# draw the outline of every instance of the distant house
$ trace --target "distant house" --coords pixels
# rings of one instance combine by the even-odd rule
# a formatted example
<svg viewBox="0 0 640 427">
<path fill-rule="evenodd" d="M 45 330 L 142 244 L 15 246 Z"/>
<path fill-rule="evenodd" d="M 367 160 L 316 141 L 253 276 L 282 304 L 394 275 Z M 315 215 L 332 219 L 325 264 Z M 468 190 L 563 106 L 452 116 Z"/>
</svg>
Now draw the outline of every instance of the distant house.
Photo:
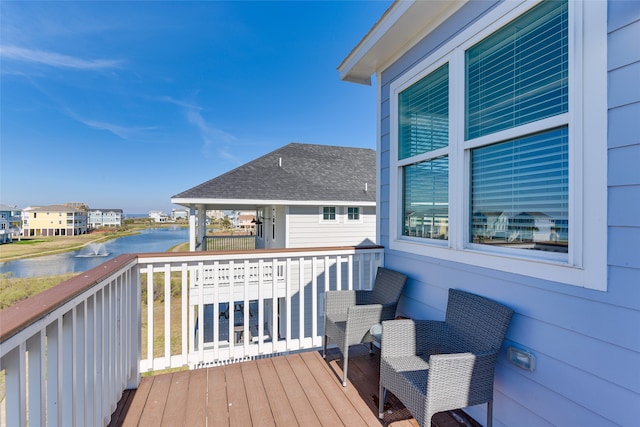
<svg viewBox="0 0 640 427">
<path fill-rule="evenodd" d="M 167 214 L 161 211 L 150 211 L 149 214 L 149 218 L 151 218 L 154 222 L 159 223 L 163 223 L 167 222 L 168 218 L 169 218 Z"/>
<path fill-rule="evenodd" d="M 16 207 L 16 206 L 0 204 L 0 243 L 7 243 L 12 242 L 14 238 L 19 238 L 21 226 L 21 210 Z"/>
<path fill-rule="evenodd" d="M 368 84 L 375 74 L 378 141 L 379 213 L 378 243 L 385 246 L 385 264 L 410 276 L 399 306 L 399 315 L 423 319 L 444 319 L 448 288 L 462 289 L 500 301 L 516 310 L 497 364 L 494 391 L 494 426 L 640 426 L 640 381 L 640 53 L 640 1 L 396 1 L 338 67 L 342 80 Z M 485 419 L 486 404 L 466 409 L 477 421 Z M 431 224 L 448 225 L 447 232 L 429 232 Z M 509 347 L 520 349 L 519 358 L 507 358 Z"/>
<path fill-rule="evenodd" d="M 204 215 L 207 210 L 225 210 L 252 211 L 256 237 L 255 248 L 294 248 L 370 244 L 375 241 L 376 218 L 375 214 L 376 196 L 375 151 L 369 149 L 296 143 L 292 143 L 226 173 L 173 196 L 170 202 L 190 208 L 191 215 L 191 251 L 200 248 L 205 234 L 205 228 L 196 224 L 205 224 Z"/>
<path fill-rule="evenodd" d="M 87 210 L 83 208 L 69 205 L 52 205 L 48 206 L 36 206 L 28 207 L 22 210 L 22 225 L 23 231 L 22 235 L 26 237 L 43 236 L 68 236 L 86 234 L 88 229 L 87 218 Z"/>
<path fill-rule="evenodd" d="M 123 209 L 88 209 L 88 225 L 90 229 L 105 227 L 111 228 L 120 227 L 122 226 L 123 213 Z"/>
<path fill-rule="evenodd" d="M 189 214 L 188 210 L 180 209 L 172 209 L 171 215 L 171 219 L 174 221 L 181 220 L 187 220 Z"/>
<path fill-rule="evenodd" d="M 242 233 L 251 234 L 255 234 L 256 228 L 256 211 L 233 211 L 230 217 L 233 229 L 238 231 Z"/>
</svg>

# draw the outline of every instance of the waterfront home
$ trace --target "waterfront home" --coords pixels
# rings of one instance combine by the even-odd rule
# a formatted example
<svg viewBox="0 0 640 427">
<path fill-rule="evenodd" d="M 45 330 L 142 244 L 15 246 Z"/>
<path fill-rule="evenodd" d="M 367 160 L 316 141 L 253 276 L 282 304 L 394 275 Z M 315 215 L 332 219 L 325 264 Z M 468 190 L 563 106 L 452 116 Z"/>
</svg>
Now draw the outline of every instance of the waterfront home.
<svg viewBox="0 0 640 427">
<path fill-rule="evenodd" d="M 14 205 L 10 205 L 0 204 L 0 243 L 7 243 L 12 242 L 14 238 L 20 238 L 21 216 L 21 210 Z"/>
<path fill-rule="evenodd" d="M 448 288 L 459 288 L 500 301 L 516 310 L 496 372 L 494 422 L 501 426 L 640 426 L 640 285 L 640 83 L 640 2 L 614 1 L 516 1 L 494 2 L 466 1 L 396 1 L 338 67 L 344 81 L 368 84 L 375 75 L 378 118 L 378 243 L 384 246 L 385 264 L 410 276 L 399 309 L 408 318 L 443 319 Z M 485 420 L 485 405 L 466 409 L 477 420 Z M 446 232 L 430 233 L 433 224 L 446 225 Z"/>
<path fill-rule="evenodd" d="M 205 213 L 209 210 L 250 210 L 254 212 L 255 236 L 255 248 L 294 248 L 370 244 L 375 241 L 375 209 L 376 197 L 375 152 L 371 149 L 296 143 L 291 143 L 226 173 L 173 196 L 170 202 L 190 208 L 190 250 L 207 250 L 207 245 L 202 243 L 205 239 Z"/>
<path fill-rule="evenodd" d="M 61 205 L 37 206 L 27 207 L 22 210 L 22 235 L 26 237 L 43 236 L 71 236 L 75 235 L 86 234 L 88 229 L 87 220 L 87 209 L 81 204 L 65 204 Z"/>
<path fill-rule="evenodd" d="M 123 209 L 88 209 L 88 225 L 90 229 L 100 228 L 105 227 L 111 228 L 118 227 L 122 226 L 123 213 Z"/>
</svg>

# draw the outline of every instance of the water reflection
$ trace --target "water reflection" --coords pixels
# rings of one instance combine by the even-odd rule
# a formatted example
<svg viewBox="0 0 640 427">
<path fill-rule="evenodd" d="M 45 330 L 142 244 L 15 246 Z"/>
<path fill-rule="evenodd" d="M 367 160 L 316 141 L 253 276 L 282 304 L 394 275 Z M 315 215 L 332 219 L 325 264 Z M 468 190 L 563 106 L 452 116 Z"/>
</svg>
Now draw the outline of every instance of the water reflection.
<svg viewBox="0 0 640 427">
<path fill-rule="evenodd" d="M 163 252 L 174 246 L 188 241 L 188 228 L 174 228 L 147 229 L 136 235 L 122 237 L 99 244 L 94 247 L 86 247 L 76 251 L 0 263 L 0 273 L 12 273 L 13 277 L 32 277 L 56 275 L 74 272 L 79 273 L 95 267 L 121 254 L 128 253 Z"/>
</svg>

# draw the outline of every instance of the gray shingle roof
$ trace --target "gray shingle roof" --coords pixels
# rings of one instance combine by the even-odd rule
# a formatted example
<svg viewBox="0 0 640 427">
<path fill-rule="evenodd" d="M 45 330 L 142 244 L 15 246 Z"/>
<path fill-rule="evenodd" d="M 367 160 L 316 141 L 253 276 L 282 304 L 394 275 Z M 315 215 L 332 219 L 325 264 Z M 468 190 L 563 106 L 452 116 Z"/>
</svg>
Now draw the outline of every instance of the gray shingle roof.
<svg viewBox="0 0 640 427">
<path fill-rule="evenodd" d="M 172 199 L 179 199 L 183 203 L 190 199 L 260 200 L 289 201 L 293 202 L 318 201 L 376 202 L 376 158 L 374 150 L 360 148 L 292 143 L 226 173 L 173 196 Z M 365 182 L 367 189 L 365 193 Z"/>
</svg>

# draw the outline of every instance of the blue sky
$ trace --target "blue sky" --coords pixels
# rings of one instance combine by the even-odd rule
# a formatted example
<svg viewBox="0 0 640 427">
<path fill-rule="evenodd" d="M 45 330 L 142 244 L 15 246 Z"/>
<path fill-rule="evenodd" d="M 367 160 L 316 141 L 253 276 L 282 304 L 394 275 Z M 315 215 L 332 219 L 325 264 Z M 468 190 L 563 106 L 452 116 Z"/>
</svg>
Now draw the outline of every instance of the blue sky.
<svg viewBox="0 0 640 427">
<path fill-rule="evenodd" d="M 340 81 L 336 68 L 385 11 L 392 1 L 250 2 L 0 2 L 0 8 L 0 203 L 19 206 L 83 202 L 94 208 L 121 208 L 127 213 L 145 213 L 150 210 L 171 211 L 170 197 L 291 142 L 375 148 L 375 88 Z"/>
</svg>

